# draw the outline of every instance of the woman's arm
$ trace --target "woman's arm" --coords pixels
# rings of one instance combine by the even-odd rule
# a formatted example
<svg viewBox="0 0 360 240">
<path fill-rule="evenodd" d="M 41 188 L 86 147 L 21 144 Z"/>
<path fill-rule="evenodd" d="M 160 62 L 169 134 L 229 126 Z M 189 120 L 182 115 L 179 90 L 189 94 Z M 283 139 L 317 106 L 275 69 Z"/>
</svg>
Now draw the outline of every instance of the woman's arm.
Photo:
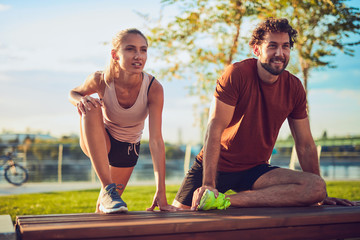
<svg viewBox="0 0 360 240">
<path fill-rule="evenodd" d="M 176 208 L 170 205 L 168 205 L 166 197 L 165 174 L 166 169 L 165 158 L 165 148 L 161 130 L 162 124 L 162 114 L 164 98 L 163 88 L 160 83 L 155 79 L 149 91 L 148 99 L 149 113 L 149 144 L 154 168 L 154 172 L 156 184 L 156 192 L 154 198 L 153 204 L 148 210 L 153 210 L 157 205 L 161 211 L 162 210 L 166 211 L 175 210 Z"/>
<path fill-rule="evenodd" d="M 100 91 L 102 84 L 102 72 L 97 72 L 90 74 L 86 79 L 84 83 L 77 87 L 76 87 L 70 91 L 69 95 L 69 99 L 72 104 L 78 108 L 79 114 L 85 114 L 86 112 L 86 108 L 89 107 L 89 104 L 92 104 L 94 107 L 101 106 L 101 103 L 99 99 L 94 98 L 90 97 L 91 94 L 96 93 L 100 93 Z"/>
</svg>

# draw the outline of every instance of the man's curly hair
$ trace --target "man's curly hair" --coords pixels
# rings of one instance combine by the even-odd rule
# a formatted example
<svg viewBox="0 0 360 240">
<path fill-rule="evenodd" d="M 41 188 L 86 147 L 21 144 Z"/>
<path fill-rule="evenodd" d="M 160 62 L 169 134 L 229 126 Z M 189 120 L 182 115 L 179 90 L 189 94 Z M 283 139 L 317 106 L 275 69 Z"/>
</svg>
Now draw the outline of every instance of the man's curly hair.
<svg viewBox="0 0 360 240">
<path fill-rule="evenodd" d="M 291 27 L 287 19 L 285 18 L 278 19 L 274 18 L 268 18 L 268 19 L 258 25 L 256 29 L 253 32 L 249 44 L 251 48 L 255 45 L 261 45 L 265 35 L 269 32 L 273 33 L 274 32 L 281 32 L 288 33 L 290 41 L 290 47 L 291 49 L 296 41 L 297 33 L 297 31 Z"/>
</svg>

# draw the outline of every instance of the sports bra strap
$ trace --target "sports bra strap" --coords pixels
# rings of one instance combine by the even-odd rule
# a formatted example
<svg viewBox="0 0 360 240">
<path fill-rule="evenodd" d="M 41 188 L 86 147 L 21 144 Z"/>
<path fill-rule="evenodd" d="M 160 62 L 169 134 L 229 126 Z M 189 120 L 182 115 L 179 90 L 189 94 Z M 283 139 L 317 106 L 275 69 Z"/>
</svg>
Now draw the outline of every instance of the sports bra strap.
<svg viewBox="0 0 360 240">
<path fill-rule="evenodd" d="M 147 94 L 148 95 L 150 88 L 155 78 L 154 75 L 150 82 L 148 87 Z"/>
</svg>

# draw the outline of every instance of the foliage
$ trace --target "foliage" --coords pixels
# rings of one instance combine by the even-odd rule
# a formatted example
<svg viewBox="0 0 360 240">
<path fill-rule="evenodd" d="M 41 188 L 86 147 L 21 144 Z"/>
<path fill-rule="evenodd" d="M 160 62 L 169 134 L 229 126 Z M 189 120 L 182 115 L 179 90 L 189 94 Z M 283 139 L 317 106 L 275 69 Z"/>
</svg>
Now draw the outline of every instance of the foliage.
<svg viewBox="0 0 360 240">
<path fill-rule="evenodd" d="M 34 144 L 31 145 L 28 151 L 28 153 L 30 152 L 39 160 L 43 160 L 47 158 L 53 160 L 57 159 L 59 148 L 58 144 L 53 144 L 53 141 L 51 140 L 35 140 Z"/>
<path fill-rule="evenodd" d="M 206 112 L 201 118 L 207 118 L 207 110 L 217 79 L 226 66 L 239 59 L 245 42 L 247 42 L 246 37 L 241 33 L 244 17 L 257 15 L 257 1 L 224 0 L 220 1 L 204 0 L 197 1 L 175 0 L 162 0 L 163 6 L 175 5 L 179 8 L 180 14 L 165 24 L 161 16 L 155 27 L 150 27 L 150 34 L 148 35 L 152 48 L 159 49 L 158 54 L 161 64 L 165 66 L 160 72 L 159 76 L 163 79 L 196 79 L 196 82 L 190 88 L 190 94 L 199 96 L 200 101 L 196 107 L 200 113 Z M 200 125 L 207 120 L 201 119 Z"/>
<path fill-rule="evenodd" d="M 184 152 L 179 145 L 169 144 L 170 143 L 165 143 L 165 155 L 167 160 L 180 159 L 184 158 Z M 142 140 L 141 143 L 140 151 L 141 155 L 150 155 L 151 153 L 149 145 L 149 142 L 145 140 Z"/>
<path fill-rule="evenodd" d="M 332 68 L 336 67 L 328 58 L 336 55 L 337 49 L 348 55 L 353 56 L 353 51 L 352 46 L 360 44 L 360 39 L 352 40 L 352 37 L 357 37 L 360 32 L 360 14 L 359 9 L 345 6 L 345 0 L 294 0 L 290 1 L 284 0 L 269 1 L 265 10 L 261 12 L 260 18 L 271 17 L 284 17 L 290 20 L 291 24 L 298 32 L 298 40 L 295 46 L 299 60 L 301 70 L 303 77 L 304 88 L 308 93 L 308 82 L 311 70 L 320 67 L 328 67 Z"/>
<path fill-rule="evenodd" d="M 166 150 L 166 159 L 183 159 L 185 154 L 185 153 L 179 146 L 171 144 L 166 144 L 165 148 Z"/>
<path fill-rule="evenodd" d="M 275 0 L 271 1 L 239 0 L 223 0 L 219 1 L 203 0 L 162 0 L 163 7 L 173 6 L 177 7 L 181 14 L 166 23 L 160 18 L 155 26 L 150 26 L 151 20 L 147 19 L 150 33 L 149 38 L 153 48 L 158 49 L 158 55 L 162 66 L 161 77 L 167 79 L 188 79 L 196 77 L 196 83 L 190 88 L 190 94 L 199 95 L 200 101 L 197 112 L 205 112 L 204 116 L 207 116 L 206 111 L 217 79 L 226 66 L 248 54 L 244 50 L 247 45 L 244 28 L 252 25 L 257 17 L 263 19 L 267 17 L 287 17 L 299 33 L 298 42 L 295 46 L 300 69 L 303 75 L 304 86 L 306 91 L 310 70 L 320 67 L 335 67 L 327 57 L 336 55 L 338 49 L 348 55 L 353 55 L 352 46 L 360 44 L 360 40 L 349 42 L 345 41 L 359 34 L 360 29 L 358 9 L 347 7 L 344 0 Z"/>
<path fill-rule="evenodd" d="M 213 1 L 209 0 L 197 1 L 188 1 L 166 0 L 162 3 L 169 4 L 175 4 L 180 3 L 180 16 L 175 17 L 174 21 L 170 22 L 165 26 L 160 25 L 151 29 L 150 42 L 153 43 L 153 47 L 161 49 L 161 56 L 168 66 L 163 72 L 169 79 L 174 78 L 181 78 L 186 79 L 191 74 L 195 74 L 198 80 L 195 88 L 191 89 L 193 94 L 199 94 L 202 100 L 208 101 L 207 96 L 212 93 L 215 81 L 223 70 L 225 66 L 229 65 L 238 56 L 241 45 L 240 41 L 245 39 L 240 34 L 243 17 L 253 14 L 255 14 L 250 0 L 245 4 L 241 1 Z M 206 94 L 200 94 L 202 91 Z"/>
<path fill-rule="evenodd" d="M 59 156 L 59 146 L 63 144 L 63 156 L 70 156 L 74 159 L 82 159 L 86 158 L 81 149 L 79 145 L 79 137 L 63 137 L 59 139 L 43 140 L 45 139 L 36 139 L 30 143 L 21 145 L 18 147 L 20 151 L 26 149 L 27 158 L 30 159 L 34 158 L 38 160 L 57 160 Z"/>
<path fill-rule="evenodd" d="M 359 135 L 357 136 L 347 136 L 331 137 L 315 139 L 315 141 L 316 145 L 327 146 L 335 146 L 339 147 L 344 146 L 351 146 L 357 149 L 360 147 L 360 137 Z M 277 138 L 276 147 L 286 146 L 291 147 L 294 145 L 294 140 L 293 138 L 290 134 L 287 139 L 278 139 Z"/>
</svg>

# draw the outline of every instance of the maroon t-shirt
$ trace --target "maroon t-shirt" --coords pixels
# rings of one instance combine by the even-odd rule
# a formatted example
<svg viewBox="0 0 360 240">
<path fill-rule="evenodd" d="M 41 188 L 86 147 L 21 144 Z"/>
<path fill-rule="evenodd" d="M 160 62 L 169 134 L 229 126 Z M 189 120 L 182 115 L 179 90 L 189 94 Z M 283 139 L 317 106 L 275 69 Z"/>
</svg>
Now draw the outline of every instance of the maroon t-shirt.
<svg viewBox="0 0 360 240">
<path fill-rule="evenodd" d="M 303 119 L 307 117 L 306 106 L 306 94 L 301 82 L 298 78 L 286 71 L 282 72 L 275 83 L 271 84 L 265 83 L 259 78 L 257 71 L 257 59 L 249 59 L 232 64 L 228 67 L 225 72 L 218 80 L 214 96 L 222 102 L 235 107 L 233 118 L 221 136 L 221 145 L 220 158 L 218 164 L 218 171 L 229 172 L 242 171 L 253 167 L 260 164 L 267 163 L 272 153 L 280 128 L 287 117 L 295 119 Z M 203 148 L 197 157 L 201 162 L 203 158 Z"/>
</svg>

